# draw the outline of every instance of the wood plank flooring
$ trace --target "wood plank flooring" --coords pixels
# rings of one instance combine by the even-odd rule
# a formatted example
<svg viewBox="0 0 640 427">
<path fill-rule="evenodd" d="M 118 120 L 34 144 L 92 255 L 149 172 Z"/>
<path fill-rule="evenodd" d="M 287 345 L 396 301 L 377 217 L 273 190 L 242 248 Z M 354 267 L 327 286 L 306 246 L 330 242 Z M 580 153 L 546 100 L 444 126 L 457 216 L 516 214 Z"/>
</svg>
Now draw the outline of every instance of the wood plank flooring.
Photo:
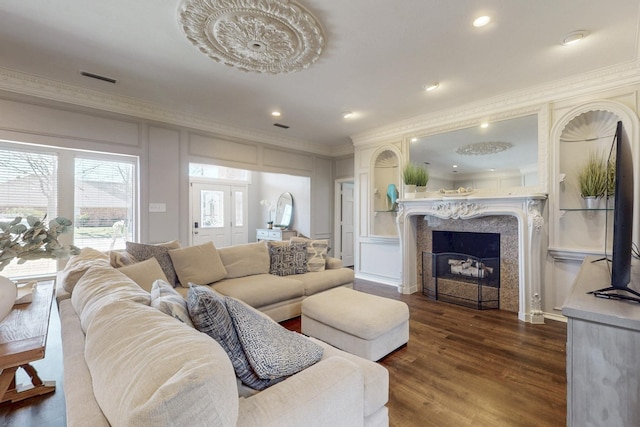
<svg viewBox="0 0 640 427">
<path fill-rule="evenodd" d="M 410 342 L 386 357 L 380 362 L 390 371 L 389 410 L 391 427 L 505 426 L 537 426 L 550 427 L 566 425 L 566 385 L 565 358 L 566 324 L 547 320 L 546 325 L 534 325 L 518 322 L 516 314 L 499 310 L 481 311 L 430 300 L 420 294 L 402 295 L 393 287 L 358 280 L 355 287 L 359 290 L 404 301 L 410 306 Z M 34 398 L 14 405 L 0 404 L 0 427 L 25 426 L 62 426 L 66 425 L 62 378 L 62 361 L 58 312 L 52 311 L 46 358 L 34 364 L 44 379 L 56 381 L 57 389 L 53 394 Z M 300 323 L 298 318 L 283 323 L 287 328 L 299 331 Z"/>
</svg>

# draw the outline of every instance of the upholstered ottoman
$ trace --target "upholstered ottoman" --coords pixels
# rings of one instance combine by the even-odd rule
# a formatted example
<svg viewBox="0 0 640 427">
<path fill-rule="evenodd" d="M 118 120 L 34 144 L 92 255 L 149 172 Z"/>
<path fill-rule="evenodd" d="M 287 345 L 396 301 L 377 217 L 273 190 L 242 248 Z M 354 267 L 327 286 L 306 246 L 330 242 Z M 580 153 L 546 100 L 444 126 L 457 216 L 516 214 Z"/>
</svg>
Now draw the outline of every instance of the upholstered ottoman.
<svg viewBox="0 0 640 427">
<path fill-rule="evenodd" d="M 403 302 L 368 294 L 351 289 L 340 287 L 307 297 L 302 303 L 301 330 L 303 334 L 317 338 L 345 351 L 373 361 L 378 360 L 407 342 L 409 338 L 409 311 L 407 305 Z"/>
</svg>

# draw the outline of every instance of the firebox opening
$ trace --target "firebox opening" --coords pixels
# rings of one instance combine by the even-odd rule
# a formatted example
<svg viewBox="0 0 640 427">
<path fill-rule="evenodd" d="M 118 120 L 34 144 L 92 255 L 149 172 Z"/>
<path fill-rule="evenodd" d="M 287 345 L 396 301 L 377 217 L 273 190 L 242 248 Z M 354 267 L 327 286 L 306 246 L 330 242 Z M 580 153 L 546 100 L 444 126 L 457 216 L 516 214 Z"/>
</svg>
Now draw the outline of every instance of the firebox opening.
<svg viewBox="0 0 640 427">
<path fill-rule="evenodd" d="M 423 294 L 433 299 L 444 301 L 480 309 L 492 309 L 499 308 L 500 300 L 500 233 L 487 233 L 440 231 L 434 230 L 432 236 L 432 252 L 423 252 Z"/>
</svg>

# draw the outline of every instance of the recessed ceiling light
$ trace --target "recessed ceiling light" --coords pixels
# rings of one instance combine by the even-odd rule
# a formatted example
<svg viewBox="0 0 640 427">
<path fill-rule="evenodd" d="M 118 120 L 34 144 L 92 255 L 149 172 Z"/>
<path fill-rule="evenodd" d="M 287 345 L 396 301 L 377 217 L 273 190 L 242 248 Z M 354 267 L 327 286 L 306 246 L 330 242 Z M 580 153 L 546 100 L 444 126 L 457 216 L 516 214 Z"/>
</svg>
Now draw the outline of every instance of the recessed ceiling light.
<svg viewBox="0 0 640 427">
<path fill-rule="evenodd" d="M 346 119 L 352 118 L 354 115 L 354 113 L 350 111 L 345 111 L 347 112 L 343 112 L 342 115 L 343 118 Z"/>
<path fill-rule="evenodd" d="M 433 83 L 427 84 L 424 86 L 424 90 L 428 92 L 434 91 L 435 90 L 439 88 L 439 82 L 435 82 Z"/>
<path fill-rule="evenodd" d="M 490 168 L 489 170 L 490 172 L 494 172 L 497 170 L 494 168 Z"/>
<path fill-rule="evenodd" d="M 473 21 L 473 26 L 476 27 L 482 27 L 486 25 L 490 22 L 491 18 L 490 17 L 485 15 L 486 16 L 481 16 L 477 18 Z"/>
<path fill-rule="evenodd" d="M 483 128 L 487 128 L 489 127 L 489 123 L 485 122 L 483 123 L 481 123 L 480 127 Z"/>
<path fill-rule="evenodd" d="M 454 168 L 457 168 L 458 166 L 459 165 L 455 164 L 451 166 Z"/>
<path fill-rule="evenodd" d="M 279 117 L 281 116 L 281 112 L 279 111 L 272 111 L 271 115 L 274 117 Z"/>
<path fill-rule="evenodd" d="M 415 142 L 419 139 L 415 137 L 414 137 L 409 141 L 414 142 Z"/>
<path fill-rule="evenodd" d="M 568 34 L 563 38 L 562 45 L 567 46 L 572 45 L 578 43 L 586 37 L 587 33 L 586 31 L 579 30 L 581 31 L 575 31 Z"/>
</svg>

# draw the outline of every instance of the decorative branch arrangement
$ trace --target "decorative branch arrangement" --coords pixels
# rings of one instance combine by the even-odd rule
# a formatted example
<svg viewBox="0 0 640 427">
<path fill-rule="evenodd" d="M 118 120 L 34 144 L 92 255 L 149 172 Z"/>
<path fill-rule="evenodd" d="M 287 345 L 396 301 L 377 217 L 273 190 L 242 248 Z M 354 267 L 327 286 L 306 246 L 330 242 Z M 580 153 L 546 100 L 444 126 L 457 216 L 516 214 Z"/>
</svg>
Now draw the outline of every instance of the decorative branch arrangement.
<svg viewBox="0 0 640 427">
<path fill-rule="evenodd" d="M 18 265 L 30 260 L 46 258 L 53 259 L 60 259 L 67 258 L 80 252 L 80 248 L 73 245 L 65 246 L 61 245 L 58 240 L 58 235 L 67 232 L 73 223 L 68 219 L 63 217 L 58 217 L 48 223 L 48 228 L 45 222 L 46 216 L 41 220 L 33 215 L 26 218 L 28 227 L 22 223 L 22 217 L 16 217 L 12 222 L 0 222 L 0 271 L 10 263 L 14 258 L 18 258 Z"/>
</svg>

